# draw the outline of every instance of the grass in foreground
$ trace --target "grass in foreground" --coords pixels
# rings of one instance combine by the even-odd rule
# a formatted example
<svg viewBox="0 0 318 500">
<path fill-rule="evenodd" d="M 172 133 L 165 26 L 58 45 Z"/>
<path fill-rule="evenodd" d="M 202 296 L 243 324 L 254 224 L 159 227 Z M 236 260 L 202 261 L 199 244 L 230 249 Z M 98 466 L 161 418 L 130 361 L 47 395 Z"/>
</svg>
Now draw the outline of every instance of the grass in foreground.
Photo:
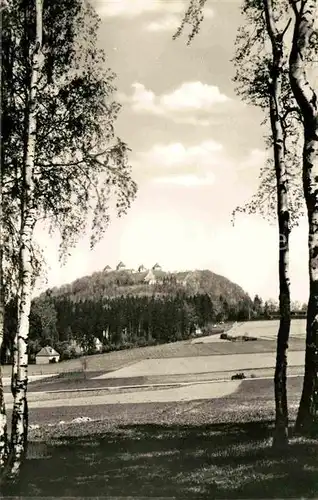
<svg viewBox="0 0 318 500">
<path fill-rule="evenodd" d="M 53 440 L 45 446 L 45 458 L 42 449 L 38 458 L 28 460 L 23 471 L 20 486 L 5 494 L 31 496 L 104 496 L 204 498 L 257 498 L 318 497 L 318 480 L 317 441 L 300 439 L 293 439 L 287 453 L 274 452 L 271 447 L 272 422 L 254 422 L 245 424 L 222 424 L 198 426 L 150 425 L 123 426 L 103 433 L 83 437 L 65 436 Z"/>
</svg>

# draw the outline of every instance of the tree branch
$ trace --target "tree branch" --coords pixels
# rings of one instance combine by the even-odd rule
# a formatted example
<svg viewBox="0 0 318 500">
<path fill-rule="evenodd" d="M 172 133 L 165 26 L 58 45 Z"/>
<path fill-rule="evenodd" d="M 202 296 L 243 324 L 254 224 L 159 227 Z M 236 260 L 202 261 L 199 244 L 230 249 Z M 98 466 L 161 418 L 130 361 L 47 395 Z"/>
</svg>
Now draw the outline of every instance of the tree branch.
<svg viewBox="0 0 318 500">
<path fill-rule="evenodd" d="M 297 0 L 289 0 L 289 4 L 290 4 L 293 10 L 296 17 L 297 17 L 299 13 L 296 3 L 297 5 Z"/>
</svg>

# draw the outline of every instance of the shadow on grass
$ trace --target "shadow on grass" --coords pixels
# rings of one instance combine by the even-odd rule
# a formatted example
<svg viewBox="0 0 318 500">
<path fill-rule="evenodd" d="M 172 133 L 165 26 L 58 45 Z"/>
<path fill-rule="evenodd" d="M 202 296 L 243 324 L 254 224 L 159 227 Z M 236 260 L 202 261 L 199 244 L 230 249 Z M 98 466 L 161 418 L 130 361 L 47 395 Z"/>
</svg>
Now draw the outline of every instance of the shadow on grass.
<svg viewBox="0 0 318 500">
<path fill-rule="evenodd" d="M 224 424 L 201 426 L 167 426 L 151 425 L 125 426 L 101 435 L 78 438 L 71 437 L 56 439 L 47 446 L 48 457 L 26 461 L 19 486 L 5 494 L 32 496 L 111 496 L 211 498 L 257 498 L 318 497 L 318 479 L 317 442 L 313 440 L 293 439 L 287 451 L 278 453 L 271 449 L 272 424 L 268 422 L 241 424 Z"/>
</svg>

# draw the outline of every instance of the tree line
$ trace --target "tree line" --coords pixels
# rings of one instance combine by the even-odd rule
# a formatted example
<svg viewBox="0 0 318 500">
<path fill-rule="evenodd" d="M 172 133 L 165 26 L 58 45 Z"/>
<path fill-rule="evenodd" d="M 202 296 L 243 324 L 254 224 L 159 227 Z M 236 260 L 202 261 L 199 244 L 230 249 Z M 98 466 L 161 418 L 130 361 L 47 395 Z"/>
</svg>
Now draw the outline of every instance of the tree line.
<svg viewBox="0 0 318 500">
<path fill-rule="evenodd" d="M 77 356 L 72 341 L 82 348 L 86 354 L 93 354 L 95 350 L 95 339 L 99 339 L 103 344 L 103 350 L 106 351 L 151 344 L 170 342 L 189 338 L 200 331 L 204 334 L 210 333 L 214 324 L 230 321 L 244 321 L 249 319 L 252 314 L 256 319 L 258 312 L 249 298 L 240 299 L 237 303 L 229 303 L 222 295 L 215 301 L 207 294 L 188 295 L 183 293 L 169 295 L 104 297 L 97 300 L 88 299 L 75 302 L 69 297 L 55 297 L 47 293 L 44 297 L 34 300 L 31 306 L 28 349 L 29 357 L 33 362 L 37 352 L 45 345 L 52 345 L 61 355 L 61 360 Z M 2 362 L 11 362 L 12 345 L 17 321 L 17 301 L 13 300 L 6 306 L 4 339 L 2 349 Z"/>
<path fill-rule="evenodd" d="M 59 353 L 62 360 L 78 356 L 79 352 L 74 347 L 74 342 L 87 354 L 95 354 L 95 339 L 99 339 L 103 344 L 103 352 L 137 346 L 141 346 L 187 339 L 196 334 L 208 334 L 216 331 L 214 325 L 221 331 L 223 322 L 275 319 L 279 317 L 279 304 L 271 300 L 263 301 L 259 295 L 255 295 L 253 301 L 247 297 L 230 303 L 224 296 L 220 295 L 217 300 L 209 295 L 201 293 L 190 295 L 184 292 L 178 292 L 173 295 L 156 295 L 136 296 L 130 295 L 115 297 L 94 298 L 76 301 L 71 296 L 55 296 L 48 292 L 33 301 L 31 305 L 28 348 L 29 362 L 34 362 L 37 352 L 46 345 L 54 347 Z M 2 363 L 11 363 L 12 344 L 17 323 L 17 300 L 12 300 L 5 307 L 4 334 L 1 356 Z M 300 318 L 306 316 L 306 304 L 293 303 L 294 317 Z"/>
</svg>

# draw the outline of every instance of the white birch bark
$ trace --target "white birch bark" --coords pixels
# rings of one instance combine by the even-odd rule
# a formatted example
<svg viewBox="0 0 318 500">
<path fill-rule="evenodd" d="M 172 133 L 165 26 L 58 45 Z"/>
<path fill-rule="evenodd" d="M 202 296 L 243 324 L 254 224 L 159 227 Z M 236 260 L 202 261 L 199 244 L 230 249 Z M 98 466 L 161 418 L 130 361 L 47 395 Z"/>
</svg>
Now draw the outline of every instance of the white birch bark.
<svg viewBox="0 0 318 500">
<path fill-rule="evenodd" d="M 3 260 L 3 221 L 3 201 L 2 190 L 3 184 L 2 171 L 1 169 L 0 178 L 0 354 L 3 345 L 4 329 L 4 305 Z M 0 363 L 0 472 L 3 471 L 8 455 L 8 445 L 7 422 L 6 410 L 4 398 L 3 382 L 2 377 L 1 360 Z"/>
<path fill-rule="evenodd" d="M 29 317 L 31 306 L 32 282 L 32 258 L 31 247 L 36 216 L 32 197 L 34 161 L 36 144 L 36 130 L 37 126 L 36 113 L 37 88 L 42 64 L 42 0 L 35 0 L 36 10 L 36 35 L 34 48 L 31 57 L 31 78 L 28 105 L 28 124 L 26 133 L 25 154 L 23 169 L 23 198 L 21 202 L 20 258 L 20 286 L 18 320 L 17 343 L 18 354 L 17 359 L 17 371 L 15 393 L 12 420 L 11 447 L 11 466 L 9 475 L 12 479 L 17 478 L 26 453 L 27 443 L 28 419 L 27 392 L 28 370 L 28 347 Z"/>
<path fill-rule="evenodd" d="M 294 32 L 289 67 L 291 86 L 303 117 L 304 131 L 303 166 L 303 186 L 306 203 L 309 229 L 308 239 L 309 261 L 309 273 L 310 291 L 307 315 L 305 368 L 304 382 L 301 400 L 296 423 L 296 432 L 306 432 L 312 430 L 312 425 L 318 423 L 317 417 L 318 403 L 318 382 L 317 378 L 318 366 L 318 118 L 317 93 L 310 84 L 306 70 L 306 56 L 310 47 L 311 39 L 317 14 L 317 0 L 303 0 L 299 1 L 289 0 L 295 14 Z"/>
<path fill-rule="evenodd" d="M 279 32 L 275 23 L 272 0 L 264 0 L 265 15 L 267 31 L 271 40 L 272 52 L 272 65 L 270 89 L 270 118 L 272 133 L 275 170 L 276 174 L 277 208 L 279 236 L 279 292 L 280 322 L 277 337 L 276 365 L 274 378 L 275 390 L 275 406 L 276 414 L 273 446 L 285 446 L 288 442 L 288 416 L 287 393 L 287 355 L 290 330 L 290 289 L 289 266 L 289 239 L 290 229 L 289 224 L 290 218 L 288 200 L 288 181 L 285 157 L 285 144 L 283 123 L 282 96 L 282 75 L 284 55 L 283 50 L 283 42 L 284 32 Z M 284 243 L 281 245 L 282 237 Z"/>
</svg>

